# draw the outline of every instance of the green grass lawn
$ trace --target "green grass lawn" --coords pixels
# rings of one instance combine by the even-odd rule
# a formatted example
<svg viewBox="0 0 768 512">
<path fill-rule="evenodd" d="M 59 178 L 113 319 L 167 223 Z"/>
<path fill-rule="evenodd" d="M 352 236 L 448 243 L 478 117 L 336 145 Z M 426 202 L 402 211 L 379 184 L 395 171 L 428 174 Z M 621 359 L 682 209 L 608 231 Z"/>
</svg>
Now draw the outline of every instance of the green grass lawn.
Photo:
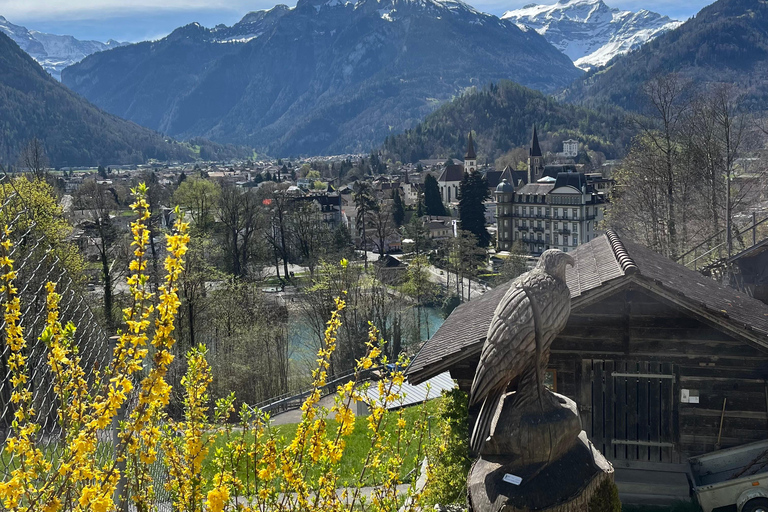
<svg viewBox="0 0 768 512">
<path fill-rule="evenodd" d="M 370 446 L 370 437 L 368 427 L 367 416 L 356 418 L 354 432 L 346 438 L 346 445 L 339 469 L 342 485 L 353 485 L 362 471 Z M 402 479 L 409 479 L 417 476 L 419 461 L 423 456 L 423 447 L 419 448 L 415 442 L 403 450 L 405 463 L 401 467 L 400 474 Z M 227 441 L 220 436 L 212 446 L 205 461 L 203 471 L 205 479 L 209 480 L 215 474 L 214 457 L 215 450 L 224 445 Z M 298 425 L 294 424 L 279 425 L 272 428 L 280 440 L 280 446 L 286 446 L 294 438 Z M 407 408 L 403 411 L 406 422 L 406 430 L 412 433 L 414 422 L 424 414 L 421 406 Z M 398 415 L 396 411 L 386 413 L 383 421 L 384 430 L 392 435 L 395 431 Z M 337 424 L 331 415 L 328 419 L 329 435 L 335 436 Z M 435 409 L 437 400 L 432 400 L 426 404 L 426 414 L 431 415 Z M 237 475 L 242 479 L 246 479 L 246 467 L 240 467 Z M 428 431 L 423 439 L 426 444 Z"/>
</svg>

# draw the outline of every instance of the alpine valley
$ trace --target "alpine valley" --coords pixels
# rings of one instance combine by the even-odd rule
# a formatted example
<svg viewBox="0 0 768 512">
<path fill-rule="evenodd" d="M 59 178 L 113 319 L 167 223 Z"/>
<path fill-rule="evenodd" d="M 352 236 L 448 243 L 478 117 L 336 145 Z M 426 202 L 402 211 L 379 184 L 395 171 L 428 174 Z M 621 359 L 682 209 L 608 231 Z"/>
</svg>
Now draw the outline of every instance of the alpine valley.
<svg viewBox="0 0 768 512">
<path fill-rule="evenodd" d="M 97 41 L 82 41 L 67 35 L 58 35 L 29 30 L 25 27 L 13 24 L 0 15 L 0 30 L 6 34 L 56 79 L 60 80 L 61 70 L 81 60 L 90 54 L 129 44 L 110 40 L 105 43 Z"/>
<path fill-rule="evenodd" d="M 506 12 L 502 17 L 514 22 L 522 28 L 530 28 L 542 35 L 552 44 L 572 59 L 577 67 L 585 70 L 604 65 L 617 55 L 624 54 L 639 47 L 654 38 L 679 26 L 681 22 L 648 10 L 641 10 L 637 12 L 625 11 L 609 7 L 601 0 L 560 0 L 554 5 L 528 5 L 523 8 Z"/>
<path fill-rule="evenodd" d="M 521 30 L 513 21 L 480 12 L 458 0 L 360 0 L 355 3 L 342 0 L 300 0 L 294 9 L 279 5 L 269 10 L 250 13 L 234 26 L 208 29 L 196 24 L 185 26 L 159 41 L 141 43 L 97 53 L 64 70 L 62 80 L 65 85 L 106 111 L 177 138 L 200 136 L 216 141 L 249 145 L 272 156 L 369 151 L 388 135 L 414 126 L 439 105 L 472 87 L 507 79 L 544 92 L 553 92 L 569 84 L 583 73 L 569 59 L 533 30 Z"/>
<path fill-rule="evenodd" d="M 242 148 L 214 144 L 204 140 L 194 140 L 180 144 L 158 133 L 100 110 L 59 83 L 5 34 L 0 33 L 0 165 L 16 165 L 22 148 L 34 137 L 41 141 L 53 167 L 144 163 L 151 159 L 166 161 L 193 161 L 199 156 L 211 159 L 220 158 L 247 157 L 253 153 Z"/>
</svg>

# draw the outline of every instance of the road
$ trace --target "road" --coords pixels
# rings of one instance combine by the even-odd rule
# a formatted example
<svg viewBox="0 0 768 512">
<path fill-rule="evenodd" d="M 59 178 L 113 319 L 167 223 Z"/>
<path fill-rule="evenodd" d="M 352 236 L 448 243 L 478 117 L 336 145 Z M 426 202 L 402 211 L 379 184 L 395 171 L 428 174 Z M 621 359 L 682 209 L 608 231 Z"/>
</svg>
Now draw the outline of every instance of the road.
<svg viewBox="0 0 768 512">
<path fill-rule="evenodd" d="M 464 290 L 465 298 L 468 291 L 470 292 L 470 301 L 480 297 L 489 289 L 482 284 L 476 281 L 464 277 Z M 446 277 L 447 271 L 431 265 L 430 264 L 427 268 L 430 281 L 446 288 Z M 368 257 L 369 263 L 377 261 L 379 257 L 378 253 L 368 251 Z M 450 278 L 450 291 L 455 292 L 456 288 L 455 276 L 451 273 Z M 401 261 L 402 261 L 402 255 L 390 255 Z"/>
</svg>

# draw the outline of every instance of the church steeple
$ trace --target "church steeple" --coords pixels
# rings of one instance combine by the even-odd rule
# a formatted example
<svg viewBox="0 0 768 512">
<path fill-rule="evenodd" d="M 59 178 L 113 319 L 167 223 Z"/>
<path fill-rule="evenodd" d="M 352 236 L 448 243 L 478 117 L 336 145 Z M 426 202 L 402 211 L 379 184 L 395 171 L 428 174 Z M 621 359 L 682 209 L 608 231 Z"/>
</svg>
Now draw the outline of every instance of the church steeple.
<svg viewBox="0 0 768 512">
<path fill-rule="evenodd" d="M 464 168 L 465 172 L 469 173 L 475 171 L 477 167 L 476 162 L 476 152 L 474 146 L 471 129 L 468 136 L 468 144 L 464 162 Z"/>
<path fill-rule="evenodd" d="M 529 156 L 534 157 L 534 156 L 541 157 L 542 154 L 538 139 L 536 126 L 534 123 L 533 128 L 533 132 L 530 149 L 529 150 Z"/>
<path fill-rule="evenodd" d="M 529 149 L 528 166 L 528 183 L 533 183 L 542 177 L 544 169 L 543 160 L 543 155 L 540 146 L 537 133 L 536 125 L 534 123 L 533 128 L 533 132 L 531 141 L 531 145 Z"/>
<path fill-rule="evenodd" d="M 473 139 L 471 131 L 470 132 L 468 138 L 468 143 L 467 152 L 465 158 L 465 160 L 476 160 L 476 154 L 474 146 Z"/>
</svg>

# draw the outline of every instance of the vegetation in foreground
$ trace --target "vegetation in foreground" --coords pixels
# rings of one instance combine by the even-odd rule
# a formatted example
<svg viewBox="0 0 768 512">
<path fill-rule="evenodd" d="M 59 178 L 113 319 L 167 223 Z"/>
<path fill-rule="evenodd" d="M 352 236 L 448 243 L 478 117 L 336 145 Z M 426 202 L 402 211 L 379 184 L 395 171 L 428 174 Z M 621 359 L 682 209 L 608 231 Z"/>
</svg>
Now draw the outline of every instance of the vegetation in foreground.
<svg viewBox="0 0 768 512">
<path fill-rule="evenodd" d="M 166 414 L 172 387 L 164 380 L 174 359 L 171 350 L 178 306 L 178 284 L 189 242 L 188 226 L 179 213 L 173 233 L 167 237 L 166 276 L 156 295 L 150 291 L 146 255 L 149 240 L 147 190 L 143 184 L 134 191 L 137 200 L 132 206 L 140 218 L 131 224 L 133 254 L 128 281 L 134 303 L 123 311 L 123 324 L 110 366 L 95 372 L 95 383 L 90 386 L 75 340 L 77 326 L 59 321 L 59 302 L 54 283 L 47 283 L 47 325 L 40 339 L 48 349 L 47 364 L 59 402 L 58 419 L 65 445 L 57 461 L 47 458 L 32 402 L 20 305 L 12 258 L 13 241 L 11 228 L 5 226 L 0 251 L 0 291 L 4 296 L 4 316 L 15 407 L 12 432 L 5 443 L 5 454 L 15 462 L 0 484 L 3 506 L 10 511 L 115 510 L 121 500 L 130 499 L 138 511 L 156 510 L 157 483 L 150 469 L 153 464 L 164 463 L 169 475 L 164 485 L 176 509 L 192 511 L 244 510 L 234 497 L 247 497 L 251 503 L 245 510 L 397 510 L 404 502 L 396 486 L 402 483 L 401 469 L 420 463 L 409 450 L 423 444 L 426 431 L 426 407 L 410 431 L 403 409 L 389 415 L 385 411 L 403 397 L 399 392 L 406 360 L 399 359 L 391 372 L 378 382 L 376 400 L 361 392 L 357 382 L 362 371 L 388 363 L 377 328 L 370 324 L 366 355 L 357 360 L 355 378 L 337 389 L 336 404 L 328 411 L 317 408 L 321 389 L 325 384 L 345 302 L 339 299 L 328 323 L 323 347 L 318 354 L 318 367 L 312 372 L 313 390 L 302 406 L 302 419 L 285 447 L 263 418 L 245 406 L 240 409 L 238 429 L 229 421 L 234 415 L 234 393 L 217 401 L 211 413 L 208 390 L 212 377 L 205 346 L 194 347 L 187 354 L 187 371 L 181 382 L 184 392 L 184 419 L 176 422 Z M 357 478 L 342 479 L 341 461 L 355 427 L 352 405 L 363 401 L 372 412 L 365 419 L 368 449 L 357 452 L 363 458 Z M 136 404 L 121 423 L 114 458 L 105 463 L 96 456 L 100 432 L 107 428 L 131 396 Z M 405 508 L 414 509 L 420 496 L 412 482 Z M 212 477 L 202 470 L 207 455 L 213 455 Z M 376 488 L 368 499 L 359 492 L 364 485 Z M 385 419 L 396 419 L 390 431 Z M 352 486 L 337 496 L 338 487 Z"/>
</svg>

